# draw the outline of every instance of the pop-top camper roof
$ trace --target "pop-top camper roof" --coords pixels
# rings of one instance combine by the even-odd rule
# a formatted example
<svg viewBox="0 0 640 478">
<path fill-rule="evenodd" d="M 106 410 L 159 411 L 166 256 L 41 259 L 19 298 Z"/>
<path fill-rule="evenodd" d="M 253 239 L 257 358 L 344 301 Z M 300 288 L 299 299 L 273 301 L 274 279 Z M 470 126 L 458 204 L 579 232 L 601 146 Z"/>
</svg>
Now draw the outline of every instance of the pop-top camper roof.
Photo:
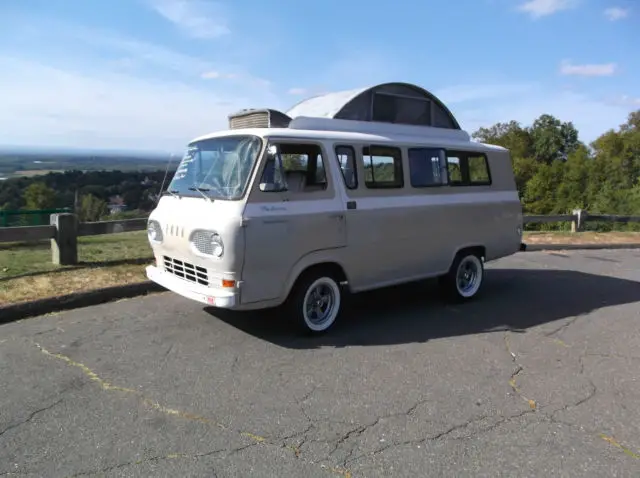
<svg viewBox="0 0 640 478">
<path fill-rule="evenodd" d="M 425 129 L 435 131 L 450 130 L 450 135 L 465 135 L 456 119 L 443 102 L 430 92 L 416 85 L 398 82 L 380 84 L 375 86 L 346 91 L 334 92 L 306 99 L 296 104 L 285 113 L 271 109 L 245 109 L 229 116 L 229 125 L 230 129 L 249 128 L 297 128 L 305 119 L 305 124 L 313 123 L 312 118 L 317 118 L 316 123 L 326 125 L 334 120 L 347 120 L 333 122 L 343 130 L 353 121 L 354 130 L 362 130 L 363 124 L 371 123 L 371 130 L 378 130 L 385 123 L 392 129 L 404 127 L 408 130 Z"/>
</svg>

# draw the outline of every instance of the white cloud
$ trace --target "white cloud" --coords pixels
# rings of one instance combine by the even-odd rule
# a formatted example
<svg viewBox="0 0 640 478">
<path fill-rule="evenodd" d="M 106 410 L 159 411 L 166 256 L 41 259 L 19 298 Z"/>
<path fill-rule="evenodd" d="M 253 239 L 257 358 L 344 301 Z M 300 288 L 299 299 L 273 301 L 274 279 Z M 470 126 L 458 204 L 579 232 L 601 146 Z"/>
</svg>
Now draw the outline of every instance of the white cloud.
<svg viewBox="0 0 640 478">
<path fill-rule="evenodd" d="M 611 104 L 618 105 L 633 107 L 635 109 L 640 108 L 640 97 L 635 97 L 627 95 L 621 95 L 614 98 L 611 102 Z"/>
<path fill-rule="evenodd" d="M 297 96 L 301 95 L 305 95 L 307 93 L 307 89 L 303 88 L 292 88 L 288 90 L 288 93 L 292 95 L 297 95 Z"/>
<path fill-rule="evenodd" d="M 169 21 L 173 23 L 186 34 L 192 37 L 197 38 L 206 39 L 215 38 L 229 34 L 230 30 L 220 4 L 216 2 L 204 0 L 149 0 L 151 7 Z"/>
<path fill-rule="evenodd" d="M 560 74 L 565 75 L 586 76 L 590 77 L 595 76 L 610 76 L 614 74 L 617 68 L 616 63 L 594 64 L 573 65 L 570 61 L 566 60 L 561 63 L 560 70 Z"/>
<path fill-rule="evenodd" d="M 604 10 L 605 15 L 610 21 L 614 21 L 625 18 L 629 15 L 629 10 L 618 7 L 612 7 Z"/>
<path fill-rule="evenodd" d="M 205 71 L 199 76 L 203 79 L 238 79 L 240 75 L 233 73 L 223 73 L 213 70 L 209 71 Z M 253 79 L 257 82 L 263 81 L 265 85 L 269 84 L 267 80 L 259 79 Z"/>
<path fill-rule="evenodd" d="M 579 4 L 578 0 L 530 0 L 518 6 L 518 9 L 530 15 L 531 17 L 536 19 L 545 16 L 551 15 L 560 11 L 574 8 Z"/>
<path fill-rule="evenodd" d="M 253 88 L 244 90 L 244 94 L 230 93 L 228 89 L 202 88 L 180 82 L 154 81 L 129 75 L 117 74 L 104 71 L 80 72 L 35 62 L 0 56 L 0 70 L 11 71 L 12 75 L 0 75 L 0 89 L 3 93 L 3 106 L 0 110 L 0 143 L 16 145 L 167 150 L 176 151 L 195 136 L 228 126 L 227 115 L 239 109 L 266 105 L 276 108 L 283 108 L 278 99 L 266 89 Z"/>
<path fill-rule="evenodd" d="M 167 47 L 116 34 L 110 31 L 84 27 L 51 19 L 33 20 L 21 30 L 31 40 L 46 42 L 50 51 L 59 50 L 59 56 L 53 55 L 58 63 L 67 64 L 72 57 L 74 65 L 84 60 L 87 67 L 108 67 L 141 75 L 156 77 L 160 74 L 170 73 L 185 78 L 193 78 L 214 79 L 216 74 L 219 79 L 234 79 L 238 86 L 270 87 L 268 80 L 254 76 L 247 71 L 245 66 L 226 62 L 222 55 L 216 55 L 216 61 L 207 60 L 177 51 Z M 109 55 L 119 55 L 118 59 L 104 61 L 101 56 L 105 52 Z M 57 32 L 53 40 L 46 33 L 51 31 Z M 2 50 L 0 45 L 0 55 Z"/>
</svg>

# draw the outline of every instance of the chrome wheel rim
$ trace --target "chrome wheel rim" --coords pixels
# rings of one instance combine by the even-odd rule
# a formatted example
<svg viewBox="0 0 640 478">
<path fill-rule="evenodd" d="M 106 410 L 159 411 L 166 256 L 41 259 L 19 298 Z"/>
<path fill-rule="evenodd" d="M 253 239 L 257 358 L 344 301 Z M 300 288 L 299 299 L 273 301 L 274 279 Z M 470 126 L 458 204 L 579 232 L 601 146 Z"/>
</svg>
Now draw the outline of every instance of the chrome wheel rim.
<svg viewBox="0 0 640 478">
<path fill-rule="evenodd" d="M 303 303 L 303 314 L 305 322 L 310 329 L 316 331 L 320 331 L 329 327 L 335 319 L 340 305 L 340 294 L 337 284 L 332 280 L 328 278 L 320 278 L 313 283 L 308 289 L 305 295 Z"/>
<path fill-rule="evenodd" d="M 482 269 L 480 259 L 474 256 L 468 256 L 463 259 L 459 265 L 456 276 L 456 285 L 459 292 L 462 296 L 467 297 L 474 295 L 477 291 L 480 285 L 482 278 Z"/>
</svg>

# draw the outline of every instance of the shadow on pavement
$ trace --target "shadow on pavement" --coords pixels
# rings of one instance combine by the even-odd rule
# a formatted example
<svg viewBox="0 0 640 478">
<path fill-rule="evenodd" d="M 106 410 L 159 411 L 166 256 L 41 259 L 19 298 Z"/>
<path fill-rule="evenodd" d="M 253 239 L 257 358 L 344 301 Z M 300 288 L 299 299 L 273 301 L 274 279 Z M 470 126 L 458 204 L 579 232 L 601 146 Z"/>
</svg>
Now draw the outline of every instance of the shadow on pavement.
<svg viewBox="0 0 640 478">
<path fill-rule="evenodd" d="M 524 331 L 528 328 L 570 317 L 587 314 L 599 308 L 626 304 L 640 301 L 640 282 L 567 270 L 495 269 L 489 269 L 485 277 L 484 291 L 474 301 L 464 304 L 449 304 L 440 298 L 437 282 L 427 281 L 354 295 L 332 330 L 319 337 L 297 337 L 280 309 L 252 312 L 232 312 L 206 308 L 209 314 L 249 334 L 284 347 L 300 349 L 333 346 L 337 347 L 353 345 L 365 346 L 425 342 L 431 339 L 503 330 Z"/>
</svg>

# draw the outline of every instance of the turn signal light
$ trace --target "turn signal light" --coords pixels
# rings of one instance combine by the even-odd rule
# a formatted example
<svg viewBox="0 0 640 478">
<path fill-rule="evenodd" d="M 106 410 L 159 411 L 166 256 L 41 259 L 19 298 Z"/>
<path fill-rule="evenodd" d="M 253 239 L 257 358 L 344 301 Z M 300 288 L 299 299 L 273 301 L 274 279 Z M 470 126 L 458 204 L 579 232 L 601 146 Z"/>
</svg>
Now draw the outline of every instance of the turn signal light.
<svg viewBox="0 0 640 478">
<path fill-rule="evenodd" d="M 222 282 L 222 287 L 225 288 L 233 288 L 236 286 L 236 282 L 235 280 L 231 280 L 223 279 Z"/>
</svg>

